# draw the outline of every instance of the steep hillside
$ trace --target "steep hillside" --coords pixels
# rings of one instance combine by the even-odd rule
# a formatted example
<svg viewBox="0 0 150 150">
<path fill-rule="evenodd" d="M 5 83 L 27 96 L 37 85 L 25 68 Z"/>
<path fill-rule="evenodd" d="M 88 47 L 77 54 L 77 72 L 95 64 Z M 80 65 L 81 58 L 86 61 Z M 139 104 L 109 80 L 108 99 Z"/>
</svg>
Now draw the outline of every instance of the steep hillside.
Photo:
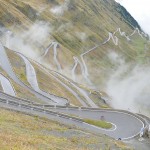
<svg viewBox="0 0 150 150">
<path fill-rule="evenodd" d="M 72 0 L 60 1 L 59 0 L 51 1 L 43 0 L 38 3 L 35 0 L 23 2 L 19 0 L 15 1 L 11 0 L 9 1 L 5 1 L 1 0 L 1 5 L 0 3 L 1 10 L 0 21 L 2 26 L 4 27 L 2 32 L 3 36 L 7 42 L 5 44 L 13 49 L 18 50 L 31 57 L 43 56 L 45 53 L 44 57 L 40 58 L 47 66 L 51 66 L 53 69 L 57 70 L 57 65 L 52 59 L 56 52 L 52 51 L 53 46 L 49 47 L 53 40 L 59 43 L 59 47 L 57 46 L 58 59 L 61 64 L 60 66 L 63 71 L 70 77 L 71 75 L 70 71 L 74 64 L 73 56 L 79 57 L 84 52 L 97 45 L 98 45 L 108 38 L 108 32 L 114 33 L 117 29 L 117 28 L 121 28 L 121 31 L 125 31 L 127 35 L 131 34 L 136 26 L 140 29 L 138 24 L 126 10 L 114 1 L 108 1 L 98 0 L 93 2 L 92 0 L 87 2 L 83 0 L 77 1 Z M 93 61 L 97 63 L 96 58 L 92 58 L 93 54 L 90 53 L 89 54 L 90 60 L 87 61 L 91 66 Z M 119 49 L 118 47 L 114 47 L 114 45 L 109 43 L 110 44 L 106 44 L 106 49 Z M 98 48 L 94 53 L 99 59 L 103 56 Z M 81 79 L 80 78 L 81 71 L 79 67 L 76 72 L 80 76 L 77 78 Z M 5 27 L 13 32 L 13 34 L 7 33 Z M 99 63 L 96 67 L 106 67 Z M 125 51 L 124 45 L 120 48 Z M 102 50 L 103 48 L 100 47 L 101 52 L 106 50 Z M 30 53 L 35 55 L 30 56 L 29 52 Z M 126 46 L 130 45 L 125 43 L 125 47 Z M 92 78 L 96 76 L 91 75 Z M 81 80 L 85 80 L 82 77 Z M 122 38 L 121 42 L 124 40 Z"/>
<path fill-rule="evenodd" d="M 14 145 L 14 149 L 107 149 L 130 149 L 124 143 L 117 141 L 111 139 L 101 133 L 108 135 L 116 139 L 129 139 L 139 134 L 139 131 L 148 124 L 149 119 L 144 120 L 134 113 L 150 116 L 150 104 L 149 100 L 150 96 L 150 82 L 149 78 L 150 74 L 150 44 L 149 37 L 141 28 L 137 22 L 127 11 L 124 7 L 112 0 L 28 0 L 24 1 L 20 0 L 0 0 L 0 101 L 1 107 L 8 108 L 22 112 L 39 115 L 37 116 L 30 116 L 1 109 L 0 123 L 1 127 L 0 138 L 0 149 L 11 149 Z M 108 123 L 113 127 L 109 130 L 104 130 L 94 126 L 97 122 Z M 123 128 L 128 128 L 129 121 L 132 128 L 126 132 Z M 91 133 L 85 133 L 88 128 Z M 80 131 L 81 126 L 85 131 Z M 67 126 L 61 123 L 71 124 Z M 38 116 L 43 116 L 46 118 L 40 118 Z M 55 119 L 60 122 L 54 122 Z M 92 133 L 97 133 L 97 135 L 93 135 Z"/>
<path fill-rule="evenodd" d="M 42 0 L 38 2 L 35 0 L 29 0 L 24 2 L 20 0 L 0 0 L 0 23 L 1 27 L 0 29 L 1 41 L 7 48 L 18 51 L 31 58 L 37 61 L 49 69 L 54 70 L 69 78 L 69 81 L 73 81 L 88 86 L 85 88 L 92 89 L 97 92 L 103 91 L 112 97 L 112 99 L 116 99 L 119 90 L 124 88 L 124 84 L 120 82 L 120 78 L 124 82 L 134 71 L 139 72 L 137 68 L 148 67 L 149 63 L 150 49 L 149 39 L 148 35 L 142 32 L 142 30 L 135 19 L 124 8 L 114 1 L 104 0 L 88 0 L 90 1 L 82 0 L 77 1 L 73 0 Z M 137 91 L 132 98 L 133 101 L 145 93 L 145 89 L 149 89 L 149 86 L 143 84 L 142 89 L 132 91 Z M 119 92 L 123 93 L 119 99 L 123 99 L 127 95 L 131 95 L 128 87 L 131 84 L 127 83 L 126 90 Z M 57 94 L 59 90 L 57 92 L 48 86 L 42 86 L 46 83 L 42 83 L 40 86 L 46 91 Z M 138 105 L 137 112 L 142 102 L 139 100 L 135 102 Z M 63 93 L 59 92 L 61 96 L 68 95 Z M 89 90 L 85 92 L 91 97 Z M 114 85 L 118 85 L 118 87 L 112 88 Z M 129 105 L 124 109 L 128 109 Z M 136 93 L 141 93 L 138 96 Z M 39 73 L 39 79 L 41 76 Z"/>
<path fill-rule="evenodd" d="M 128 150 L 132 149 L 130 148 L 123 143 L 112 139 L 107 137 L 108 136 L 101 135 L 97 136 L 90 133 L 87 133 L 74 127 L 66 126 L 57 122 L 48 120 L 44 118 L 40 118 L 36 116 L 30 116 L 23 114 L 18 114 L 18 113 L 7 110 L 1 109 L 0 112 L 1 116 L 0 117 L 1 130 L 0 137 L 0 149 L 14 149 L 18 150 L 22 149 L 35 150 L 39 149 L 42 150 L 50 149 L 57 150 L 77 150 L 75 149 L 81 150 L 85 150 L 89 149 L 93 150 L 98 149 L 100 147 L 104 149 L 109 149 L 114 148 L 117 150 L 124 149 L 128 149 Z"/>
</svg>

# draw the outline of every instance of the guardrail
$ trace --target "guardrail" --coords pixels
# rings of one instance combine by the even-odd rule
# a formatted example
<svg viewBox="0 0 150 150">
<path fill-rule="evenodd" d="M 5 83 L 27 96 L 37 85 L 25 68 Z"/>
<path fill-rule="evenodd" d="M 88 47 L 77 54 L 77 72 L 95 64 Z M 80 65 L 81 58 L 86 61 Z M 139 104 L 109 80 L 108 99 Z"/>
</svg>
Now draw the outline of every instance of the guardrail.
<svg viewBox="0 0 150 150">
<path fill-rule="evenodd" d="M 46 115 L 47 114 L 48 116 L 48 114 L 63 118 L 69 119 L 82 123 L 84 123 L 83 119 L 82 119 L 78 117 L 73 116 L 69 116 L 68 114 L 61 113 L 47 109 L 50 108 L 58 108 L 62 109 L 60 108 L 67 109 L 75 109 L 80 111 L 84 110 L 93 111 L 106 111 L 119 112 L 123 112 L 136 117 L 137 118 L 141 121 L 143 122 L 144 126 L 144 130 L 146 130 L 147 126 L 147 125 L 144 119 L 141 117 L 133 113 L 123 110 L 104 109 L 97 108 L 93 109 L 95 108 L 78 107 L 69 107 L 61 106 L 45 105 L 37 105 L 37 103 L 35 107 L 34 103 L 30 104 L 25 104 L 21 103 L 11 100 L 4 99 L 0 98 L 0 103 L 3 103 L 7 105 L 16 107 L 17 108 L 21 108 L 26 109 L 28 110 L 42 113 Z M 137 137 L 140 133 L 141 132 L 137 133 L 138 134 L 133 137 Z M 21 109 L 20 111 L 22 112 Z"/>
<path fill-rule="evenodd" d="M 8 100 L 11 101 L 18 102 L 22 103 L 20 102 L 30 105 L 40 107 L 48 108 L 49 107 L 54 107 L 65 108 L 68 106 L 54 105 L 44 105 L 39 103 L 33 102 L 33 101 L 21 98 L 20 98 L 13 96 L 10 95 L 2 92 L 1 90 L 0 92 L 0 96 L 2 95 L 3 97 L 4 98 L 0 97 L 0 102 L 3 98 L 3 102 L 4 101 Z M 75 108 L 79 108 L 77 107 L 72 107 Z M 71 108 L 70 106 L 69 108 Z"/>
<path fill-rule="evenodd" d="M 150 122 L 150 118 L 142 114 L 138 114 L 140 113 L 136 114 L 144 118 Z"/>
<path fill-rule="evenodd" d="M 75 116 L 70 116 L 66 114 L 53 111 L 49 110 L 39 107 L 29 105 L 20 103 L 19 102 L 15 102 L 10 100 L 2 99 L 0 97 L 0 102 L 5 104 L 8 105 L 9 105 L 22 108 L 32 110 L 30 111 L 35 111 L 40 112 L 46 114 L 48 114 L 58 116 L 63 118 L 70 119 L 80 122 L 84 122 L 83 121 L 81 118 L 73 117 Z"/>
<path fill-rule="evenodd" d="M 34 102 L 30 100 L 25 99 L 16 97 L 5 93 L 1 91 L 0 90 L 0 95 L 7 97 L 9 99 L 16 101 L 24 102 L 25 103 L 34 104 Z M 1 99 L 5 99 L 7 98 L 3 98 Z"/>
<path fill-rule="evenodd" d="M 146 126 L 146 122 L 145 121 L 142 117 L 131 112 L 125 110 L 113 109 L 108 108 L 108 109 L 95 108 L 83 107 L 77 107 L 63 106 L 45 105 L 37 104 L 39 105 L 35 104 L 37 106 L 44 108 L 51 108 L 55 109 L 53 108 L 58 109 L 73 109 L 77 110 L 77 109 L 82 111 L 82 110 L 97 111 L 108 111 L 117 112 L 124 113 L 134 116 L 140 120 L 144 123 L 144 126 Z"/>
<path fill-rule="evenodd" d="M 41 104 L 36 102 L 26 99 L 13 96 L 8 94 L 1 91 L 0 92 L 0 98 L 2 99 L 6 99 L 15 101 L 19 102 L 17 101 L 24 103 L 30 104 L 36 106 L 44 106 Z M 58 106 L 60 105 L 55 104 L 57 105 L 49 105 L 52 106 Z M 62 107 L 66 107 L 67 106 L 62 106 Z M 61 105 L 59 106 L 61 107 Z M 2 96 L 2 97 L 1 98 L 1 96 Z"/>
<path fill-rule="evenodd" d="M 57 109 L 73 109 L 81 111 L 83 110 L 94 111 L 109 111 L 116 112 L 116 111 L 129 114 L 130 115 L 134 116 L 143 122 L 144 126 L 145 129 L 147 126 L 145 119 L 144 119 L 140 116 L 125 110 L 121 110 L 117 109 L 118 110 L 110 109 L 93 108 L 83 107 L 78 107 L 74 106 L 76 107 L 67 106 L 51 105 L 44 105 L 37 103 L 32 102 L 28 100 L 17 98 L 13 96 L 11 96 L 2 92 L 0 92 L 2 94 L 10 98 L 11 100 L 4 98 L 0 98 L 0 102 L 10 105 L 12 105 L 16 107 L 19 107 L 31 110 L 49 114 L 59 116 L 63 118 L 63 117 L 68 119 L 72 119 L 80 122 L 82 122 L 84 121 L 80 118 L 74 117 L 70 117 L 69 115 L 61 113 L 55 111 L 49 110 L 50 108 Z M 138 136 L 138 135 L 139 134 L 135 135 Z"/>
</svg>

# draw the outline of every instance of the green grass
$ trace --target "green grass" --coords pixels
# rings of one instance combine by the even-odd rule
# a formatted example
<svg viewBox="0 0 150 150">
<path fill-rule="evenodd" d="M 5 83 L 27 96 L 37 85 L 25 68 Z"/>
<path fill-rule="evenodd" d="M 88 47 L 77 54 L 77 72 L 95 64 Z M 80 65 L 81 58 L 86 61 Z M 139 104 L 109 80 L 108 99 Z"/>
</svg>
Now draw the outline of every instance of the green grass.
<svg viewBox="0 0 150 150">
<path fill-rule="evenodd" d="M 108 129 L 112 128 L 112 124 L 105 121 L 100 120 L 96 120 L 84 119 L 84 123 L 85 122 L 92 125 L 103 128 Z"/>
</svg>

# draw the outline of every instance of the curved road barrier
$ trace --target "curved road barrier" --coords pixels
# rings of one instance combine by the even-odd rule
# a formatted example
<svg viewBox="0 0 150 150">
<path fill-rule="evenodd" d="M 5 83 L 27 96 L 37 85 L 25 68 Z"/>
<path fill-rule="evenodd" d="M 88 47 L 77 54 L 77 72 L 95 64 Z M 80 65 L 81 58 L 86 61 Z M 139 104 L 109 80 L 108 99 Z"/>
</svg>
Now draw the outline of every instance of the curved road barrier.
<svg viewBox="0 0 150 150">
<path fill-rule="evenodd" d="M 62 123 L 73 125 L 74 125 L 85 130 L 98 134 L 99 133 L 105 134 L 116 139 L 121 138 L 122 140 L 126 140 L 132 138 L 136 136 L 140 133 L 141 128 L 142 128 L 146 127 L 142 119 L 136 115 L 126 111 L 112 110 L 106 110 L 108 109 L 103 110 L 97 109 L 84 108 L 70 107 L 72 108 L 66 107 L 66 108 L 62 106 L 58 107 L 59 106 L 49 107 L 49 109 L 46 105 L 46 109 L 44 105 L 38 106 L 29 105 L 14 101 L 10 100 L 2 99 L 0 99 L 0 106 L 2 107 L 11 109 L 36 115 L 48 118 L 49 119 L 56 120 Z M 113 129 L 103 129 L 86 123 L 81 119 L 79 118 L 86 118 L 94 120 L 100 120 L 102 116 L 106 122 L 109 122 L 113 124 Z"/>
</svg>

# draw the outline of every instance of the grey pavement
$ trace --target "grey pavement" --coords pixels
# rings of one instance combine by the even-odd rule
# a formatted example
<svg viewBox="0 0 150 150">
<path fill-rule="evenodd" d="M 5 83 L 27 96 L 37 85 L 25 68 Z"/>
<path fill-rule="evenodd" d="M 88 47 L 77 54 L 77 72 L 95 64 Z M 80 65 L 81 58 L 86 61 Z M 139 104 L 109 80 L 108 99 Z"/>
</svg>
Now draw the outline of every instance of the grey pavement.
<svg viewBox="0 0 150 150">
<path fill-rule="evenodd" d="M 39 93 L 45 96 L 46 97 L 50 98 L 54 103 L 57 103 L 61 105 L 67 105 L 65 104 L 69 102 L 64 98 L 60 97 L 47 93 L 43 91 L 39 88 L 38 82 L 36 74 L 36 72 L 33 66 L 28 59 L 29 58 L 27 58 L 23 55 L 19 53 L 17 53 L 23 60 L 25 62 L 26 68 L 26 73 L 27 79 L 33 89 Z"/>
<path fill-rule="evenodd" d="M 129 139 L 134 137 L 139 134 L 139 133 L 141 129 L 144 125 L 142 121 L 137 118 L 133 115 L 124 112 L 104 110 L 94 110 L 96 111 L 90 110 L 84 110 L 68 108 L 64 109 L 58 108 L 60 109 L 55 109 L 49 108 L 45 109 L 33 106 L 20 103 L 11 101 L 5 101 L 1 100 L 0 103 L 0 107 L 8 108 L 14 110 L 16 110 L 21 112 L 25 112 L 29 114 L 37 115 L 38 116 L 45 117 L 51 120 L 55 120 L 61 123 L 63 123 L 67 125 L 74 125 L 77 127 L 91 132 L 97 134 L 102 133 L 100 134 L 105 134 L 116 139 L 120 138 L 123 140 Z M 104 116 L 104 119 L 109 122 L 113 123 L 116 127 L 117 128 L 109 129 L 104 129 L 85 123 L 80 119 L 65 115 L 68 114 L 72 114 L 70 115 L 81 116 L 79 117 L 84 118 L 100 120 L 101 116 Z"/>
<path fill-rule="evenodd" d="M 1 66 L 4 70 L 9 76 L 11 78 L 18 84 L 23 87 L 30 91 L 32 93 L 43 101 L 43 102 L 51 104 L 58 104 L 56 103 L 55 103 L 49 98 L 48 97 L 37 92 L 23 83 L 23 82 L 19 80 L 17 76 L 15 74 L 12 68 L 6 53 L 4 48 L 0 42 L 0 62 Z M 60 103 L 59 105 L 61 105 Z"/>
<path fill-rule="evenodd" d="M 0 81 L 4 92 L 13 96 L 17 95 L 15 93 L 15 91 L 11 83 L 10 83 L 9 79 L 8 79 L 4 76 L 1 74 L 0 75 Z"/>
<path fill-rule="evenodd" d="M 110 122 L 116 125 L 116 130 L 110 131 L 105 131 L 106 134 L 113 137 L 118 138 L 130 138 L 138 134 L 143 126 L 143 122 L 140 120 L 135 116 L 131 114 L 129 114 L 125 112 L 114 111 L 108 110 L 91 110 L 89 109 L 87 110 L 67 108 L 48 108 L 51 110 L 62 113 L 78 116 L 82 118 L 86 118 L 91 119 L 100 120 L 103 115 L 104 120 L 108 122 Z"/>
</svg>

